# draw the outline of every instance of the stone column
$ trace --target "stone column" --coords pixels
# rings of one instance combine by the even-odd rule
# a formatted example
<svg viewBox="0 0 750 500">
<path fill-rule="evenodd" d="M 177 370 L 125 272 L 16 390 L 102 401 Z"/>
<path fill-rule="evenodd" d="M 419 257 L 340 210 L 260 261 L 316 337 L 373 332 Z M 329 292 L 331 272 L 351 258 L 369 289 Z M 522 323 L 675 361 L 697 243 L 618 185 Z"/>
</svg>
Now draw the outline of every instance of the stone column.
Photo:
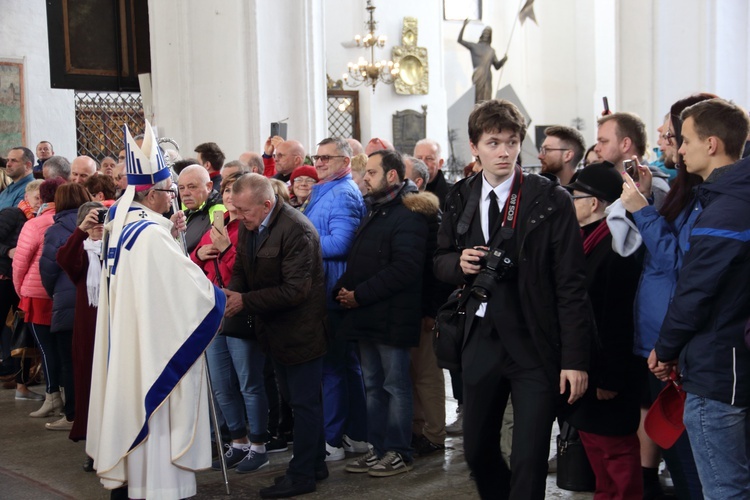
<svg viewBox="0 0 750 500">
<path fill-rule="evenodd" d="M 279 0 L 272 2 L 253 0 L 223 0 L 208 2 L 197 0 L 151 0 L 149 4 L 154 123 L 160 136 L 171 137 L 179 143 L 183 157 L 192 156 L 195 145 L 209 140 L 218 143 L 230 160 L 247 150 L 260 151 L 270 131 L 270 122 L 288 118 L 288 136 L 301 141 L 308 149 L 326 133 L 326 106 L 322 2 L 318 0 Z"/>
</svg>

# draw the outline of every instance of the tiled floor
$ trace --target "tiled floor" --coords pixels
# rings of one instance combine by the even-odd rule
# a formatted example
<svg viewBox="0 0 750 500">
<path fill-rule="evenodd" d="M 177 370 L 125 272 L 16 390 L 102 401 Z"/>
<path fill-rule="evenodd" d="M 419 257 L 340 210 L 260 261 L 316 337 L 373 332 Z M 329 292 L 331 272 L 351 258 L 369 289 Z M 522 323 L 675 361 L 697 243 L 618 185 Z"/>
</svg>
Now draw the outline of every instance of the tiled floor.
<svg viewBox="0 0 750 500">
<path fill-rule="evenodd" d="M 37 409 L 40 403 L 14 400 L 14 390 L 1 390 L 0 395 L 0 413 L 2 420 L 0 435 L 0 498 L 7 500 L 106 499 L 110 495 L 100 486 L 95 473 L 83 473 L 81 466 L 85 457 L 83 443 L 74 443 L 67 439 L 67 433 L 45 430 L 44 423 L 53 419 L 28 418 L 28 413 Z M 357 498 L 362 499 L 413 499 L 478 498 L 463 457 L 462 438 L 456 437 L 447 439 L 445 453 L 416 460 L 414 471 L 395 477 L 379 479 L 363 475 L 345 473 L 343 469 L 346 461 L 329 463 L 330 477 L 319 485 L 317 492 L 305 497 L 313 499 Z M 235 498 L 257 498 L 258 489 L 271 484 L 274 477 L 283 473 L 291 455 L 291 451 L 271 455 L 271 465 L 254 474 L 239 475 L 229 471 L 231 496 Z M 226 498 L 221 472 L 205 471 L 198 474 L 198 499 L 217 499 Z M 547 480 L 547 498 L 580 500 L 593 498 L 591 494 L 574 493 L 560 490 L 555 486 L 555 477 L 552 473 Z M 448 397 L 446 403 L 449 422 L 455 415 L 456 401 Z M 449 379 L 446 371 L 447 395 L 451 394 Z"/>
</svg>

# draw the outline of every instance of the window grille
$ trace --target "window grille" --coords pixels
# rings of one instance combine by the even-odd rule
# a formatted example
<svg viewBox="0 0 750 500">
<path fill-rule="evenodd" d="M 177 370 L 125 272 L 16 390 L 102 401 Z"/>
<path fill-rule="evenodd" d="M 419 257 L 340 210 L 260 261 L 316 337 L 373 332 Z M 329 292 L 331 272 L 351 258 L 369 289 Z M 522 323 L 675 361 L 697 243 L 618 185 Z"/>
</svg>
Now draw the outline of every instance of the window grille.
<svg viewBox="0 0 750 500">
<path fill-rule="evenodd" d="M 87 155 L 99 160 L 107 156 L 117 158 L 118 154 L 124 147 L 124 141 L 122 126 L 126 124 L 133 136 L 143 133 L 143 128 L 145 124 L 141 97 L 140 93 L 112 92 L 75 92 L 75 105 L 78 155 Z"/>
<path fill-rule="evenodd" d="M 328 128 L 329 136 L 333 137 L 352 138 L 360 140 L 359 107 L 358 102 L 359 91 L 328 90 L 328 101 L 327 105 L 328 119 Z"/>
</svg>

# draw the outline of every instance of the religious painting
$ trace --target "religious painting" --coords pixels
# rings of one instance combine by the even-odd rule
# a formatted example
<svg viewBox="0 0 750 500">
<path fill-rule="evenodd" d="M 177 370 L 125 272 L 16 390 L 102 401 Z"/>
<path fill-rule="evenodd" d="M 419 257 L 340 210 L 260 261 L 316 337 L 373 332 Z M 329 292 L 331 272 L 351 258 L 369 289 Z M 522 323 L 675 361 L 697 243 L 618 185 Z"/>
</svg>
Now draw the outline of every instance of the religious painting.
<svg viewBox="0 0 750 500">
<path fill-rule="evenodd" d="M 0 61 L 0 155 L 5 156 L 8 150 L 15 146 L 26 145 L 26 130 L 23 71 L 23 62 Z"/>
<path fill-rule="evenodd" d="M 444 20 L 451 21 L 462 21 L 466 19 L 473 20 L 482 20 L 482 0 L 443 0 L 444 8 Z"/>
</svg>

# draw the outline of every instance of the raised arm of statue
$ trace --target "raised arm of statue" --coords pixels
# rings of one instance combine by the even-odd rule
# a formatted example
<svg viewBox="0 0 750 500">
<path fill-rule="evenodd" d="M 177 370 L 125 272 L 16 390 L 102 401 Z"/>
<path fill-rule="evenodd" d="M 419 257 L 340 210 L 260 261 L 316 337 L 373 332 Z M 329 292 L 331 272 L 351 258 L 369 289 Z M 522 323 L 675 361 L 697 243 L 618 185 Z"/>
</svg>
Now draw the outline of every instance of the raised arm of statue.
<svg viewBox="0 0 750 500">
<path fill-rule="evenodd" d="M 466 42 L 463 39 L 464 32 L 466 27 L 469 22 L 469 18 L 465 19 L 465 20 L 461 29 L 458 36 L 458 43 L 470 49 L 471 49 L 471 45 L 474 45 L 472 43 Z"/>
</svg>

